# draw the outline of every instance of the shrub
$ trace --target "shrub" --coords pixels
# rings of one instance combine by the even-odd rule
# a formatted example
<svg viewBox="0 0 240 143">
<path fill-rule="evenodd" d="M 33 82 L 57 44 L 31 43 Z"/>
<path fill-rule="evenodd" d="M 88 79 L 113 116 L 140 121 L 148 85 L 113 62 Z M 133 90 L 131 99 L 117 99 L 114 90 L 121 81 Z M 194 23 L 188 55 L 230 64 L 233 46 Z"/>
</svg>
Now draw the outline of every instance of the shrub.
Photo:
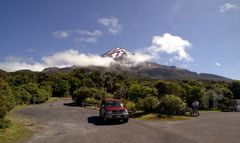
<svg viewBox="0 0 240 143">
<path fill-rule="evenodd" d="M 125 101 L 124 104 L 126 108 L 127 108 L 129 112 L 135 112 L 136 110 L 136 106 L 134 102 L 129 101 Z"/>
<path fill-rule="evenodd" d="M 100 105 L 100 102 L 102 101 L 92 98 L 87 98 L 84 100 L 84 104 L 85 103 L 91 104 Z"/>
<path fill-rule="evenodd" d="M 0 129 L 4 129 L 9 127 L 10 123 L 10 121 L 5 119 L 1 119 L 0 117 Z"/>
<path fill-rule="evenodd" d="M 110 93 L 106 93 L 101 97 L 104 98 L 114 98 L 114 95 Z"/>
<path fill-rule="evenodd" d="M 233 81 L 230 85 L 230 87 L 229 87 L 232 92 L 235 99 L 240 99 L 240 81 Z"/>
<path fill-rule="evenodd" d="M 3 118 L 6 116 L 7 112 L 11 110 L 14 106 L 15 105 L 14 98 L 12 94 L 12 91 L 8 84 L 5 81 L 1 80 L 0 81 L 0 128 L 7 128 L 8 126 L 8 121 Z"/>
<path fill-rule="evenodd" d="M 37 92 L 37 93 L 34 97 L 34 103 L 42 103 L 46 101 L 47 101 L 49 96 L 48 97 L 48 92 L 46 90 L 42 89 L 38 89 Z"/>
<path fill-rule="evenodd" d="M 80 105 L 86 98 L 91 97 L 92 94 L 90 88 L 84 87 L 79 88 L 77 91 L 75 91 L 72 97 L 75 101 L 76 103 Z"/>
<path fill-rule="evenodd" d="M 91 92 L 92 95 L 91 95 L 94 99 L 101 100 L 104 96 L 106 94 L 104 90 L 95 88 L 90 88 Z"/>
<path fill-rule="evenodd" d="M 58 78 L 54 80 L 52 87 L 52 95 L 56 97 L 62 97 L 66 96 L 70 88 L 68 81 L 64 80 L 60 78 Z"/>
<path fill-rule="evenodd" d="M 166 95 L 172 94 L 176 95 L 181 96 L 185 95 L 185 91 L 177 82 L 165 81 L 164 81 L 161 80 L 157 82 L 155 86 L 156 90 L 157 88 L 158 93 L 158 97 L 160 98 Z"/>
<path fill-rule="evenodd" d="M 42 103 L 46 101 L 51 95 L 50 91 L 48 90 L 51 90 L 46 87 L 48 86 L 43 86 L 43 85 L 39 87 L 38 88 L 38 84 L 36 83 L 27 83 L 29 84 L 25 84 L 18 87 L 19 89 L 23 90 L 23 89 L 28 92 L 28 94 L 32 95 L 31 96 L 30 103 L 34 104 L 35 103 Z M 27 96 L 27 94 L 25 95 L 19 95 L 22 96 Z M 23 94 L 25 94 L 24 91 Z"/>
<path fill-rule="evenodd" d="M 134 83 L 133 85 L 132 83 L 129 89 L 127 95 L 128 93 L 128 98 L 132 100 L 136 101 L 140 98 L 144 98 L 148 96 L 149 95 L 153 95 L 154 93 L 154 89 L 150 88 L 146 86 L 144 86 L 138 83 Z"/>
<path fill-rule="evenodd" d="M 137 109 L 142 110 L 146 112 L 153 112 L 156 108 L 158 106 L 159 102 L 158 98 L 153 96 L 150 96 L 146 97 L 142 99 L 141 99 L 138 101 L 136 107 L 137 105 Z"/>
<path fill-rule="evenodd" d="M 160 103 L 158 107 L 158 112 L 163 113 L 161 114 L 171 115 L 175 115 L 186 114 L 184 113 L 186 108 L 187 107 L 185 102 L 179 97 L 174 95 L 167 95 L 162 98 L 161 97 Z"/>
<path fill-rule="evenodd" d="M 203 104 L 203 99 L 204 93 L 202 88 L 197 86 L 193 86 L 190 90 L 188 94 L 187 99 L 188 106 L 192 106 L 191 105 L 193 101 L 198 101 L 200 105 L 200 108 Z"/>
<path fill-rule="evenodd" d="M 25 89 L 21 87 L 23 86 L 20 86 L 16 88 L 13 90 L 14 97 L 15 95 L 16 104 L 19 105 L 23 104 L 30 103 L 31 97 L 32 97 L 31 94 Z"/>
</svg>

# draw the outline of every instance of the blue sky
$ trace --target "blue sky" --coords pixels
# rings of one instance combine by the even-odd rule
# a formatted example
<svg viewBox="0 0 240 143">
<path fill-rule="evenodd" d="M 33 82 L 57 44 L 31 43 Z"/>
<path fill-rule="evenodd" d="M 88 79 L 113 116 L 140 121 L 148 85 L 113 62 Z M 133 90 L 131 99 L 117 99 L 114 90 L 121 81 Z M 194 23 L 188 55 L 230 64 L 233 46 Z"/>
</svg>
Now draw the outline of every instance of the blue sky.
<svg viewBox="0 0 240 143">
<path fill-rule="evenodd" d="M 23 68 L 28 68 L 32 70 L 40 70 L 49 66 L 56 66 L 61 67 L 65 66 L 78 65 L 86 66 L 93 63 L 97 65 L 107 65 L 112 59 L 102 58 L 97 56 L 115 47 L 121 47 L 133 52 L 138 53 L 136 57 L 130 58 L 137 61 L 151 60 L 160 64 L 173 65 L 200 73 L 212 73 L 217 74 L 235 79 L 240 79 L 240 1 L 238 0 L 170 0 L 166 1 L 156 0 L 123 0 L 119 1 L 107 0 L 23 0 L 0 0 L 0 68 L 9 71 L 19 70 Z"/>
</svg>

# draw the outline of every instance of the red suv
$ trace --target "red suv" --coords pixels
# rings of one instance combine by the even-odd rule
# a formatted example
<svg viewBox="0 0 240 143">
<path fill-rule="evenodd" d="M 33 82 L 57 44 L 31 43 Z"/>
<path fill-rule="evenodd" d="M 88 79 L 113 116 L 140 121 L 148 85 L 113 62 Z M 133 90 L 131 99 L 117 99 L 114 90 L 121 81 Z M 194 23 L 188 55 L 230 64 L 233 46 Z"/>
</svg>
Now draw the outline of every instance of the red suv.
<svg viewBox="0 0 240 143">
<path fill-rule="evenodd" d="M 123 106 L 122 102 L 118 99 L 103 99 L 100 106 L 100 116 L 104 119 L 105 123 L 108 119 L 116 119 L 121 120 L 125 123 L 128 122 L 129 116 L 128 110 Z"/>
</svg>

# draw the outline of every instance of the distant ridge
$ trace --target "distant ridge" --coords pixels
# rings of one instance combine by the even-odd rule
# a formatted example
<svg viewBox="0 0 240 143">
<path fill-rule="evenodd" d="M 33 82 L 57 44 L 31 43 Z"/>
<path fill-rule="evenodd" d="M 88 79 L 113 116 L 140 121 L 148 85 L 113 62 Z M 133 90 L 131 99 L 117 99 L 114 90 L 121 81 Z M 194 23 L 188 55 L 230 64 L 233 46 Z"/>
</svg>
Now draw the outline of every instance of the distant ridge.
<svg viewBox="0 0 240 143">
<path fill-rule="evenodd" d="M 44 69 L 43 72 L 70 72 L 74 70 L 75 69 L 82 69 L 86 71 L 87 71 L 114 72 L 121 73 L 127 75 L 132 78 L 137 79 L 157 79 L 172 80 L 191 79 L 207 81 L 228 81 L 226 82 L 232 81 L 232 79 L 217 75 L 213 74 L 203 73 L 198 74 L 198 73 L 174 66 L 167 66 L 152 62 L 145 62 L 136 66 L 132 66 L 128 67 L 127 66 L 123 66 L 120 64 L 113 64 L 109 67 L 91 66 L 83 67 L 79 66 L 75 66 L 62 68 L 58 68 L 52 67 Z M 101 56 L 106 57 L 112 57 L 115 61 L 119 61 L 123 60 L 126 55 L 130 54 L 134 54 L 125 49 L 121 48 L 114 48 L 109 51 L 101 55 Z"/>
</svg>

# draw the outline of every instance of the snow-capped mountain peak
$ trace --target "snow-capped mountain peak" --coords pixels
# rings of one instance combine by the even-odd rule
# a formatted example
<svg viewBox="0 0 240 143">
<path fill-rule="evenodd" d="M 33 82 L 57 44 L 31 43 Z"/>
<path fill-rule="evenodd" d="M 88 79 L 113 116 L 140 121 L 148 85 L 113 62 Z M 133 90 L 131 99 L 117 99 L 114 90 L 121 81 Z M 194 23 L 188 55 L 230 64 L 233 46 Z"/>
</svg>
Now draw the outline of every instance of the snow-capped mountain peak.
<svg viewBox="0 0 240 143">
<path fill-rule="evenodd" d="M 106 57 L 111 57 L 115 60 L 120 60 L 124 59 L 124 57 L 128 55 L 132 55 L 134 54 L 130 52 L 125 49 L 121 48 L 114 48 L 112 49 L 106 53 L 101 56 Z"/>
</svg>

